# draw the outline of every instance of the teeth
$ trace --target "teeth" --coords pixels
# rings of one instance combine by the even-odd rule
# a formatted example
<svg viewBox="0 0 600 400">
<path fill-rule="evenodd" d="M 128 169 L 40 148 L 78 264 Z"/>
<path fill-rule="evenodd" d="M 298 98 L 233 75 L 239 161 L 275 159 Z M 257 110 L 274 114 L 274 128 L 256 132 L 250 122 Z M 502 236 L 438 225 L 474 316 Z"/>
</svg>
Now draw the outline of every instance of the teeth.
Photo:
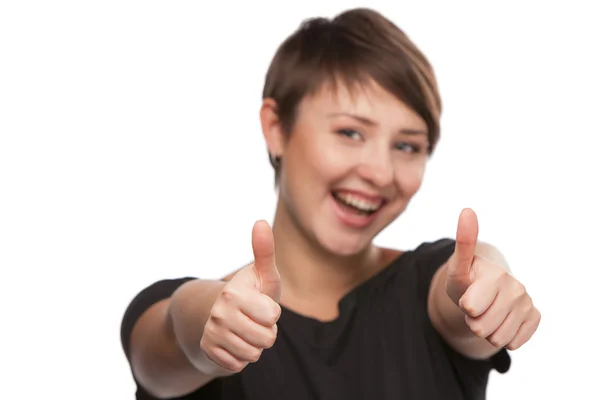
<svg viewBox="0 0 600 400">
<path fill-rule="evenodd" d="M 358 209 L 362 211 L 369 212 L 373 212 L 377 210 L 381 205 L 383 201 L 375 202 L 370 202 L 361 198 L 359 198 L 347 193 L 335 193 L 336 197 L 340 200 L 348 205 Z"/>
</svg>

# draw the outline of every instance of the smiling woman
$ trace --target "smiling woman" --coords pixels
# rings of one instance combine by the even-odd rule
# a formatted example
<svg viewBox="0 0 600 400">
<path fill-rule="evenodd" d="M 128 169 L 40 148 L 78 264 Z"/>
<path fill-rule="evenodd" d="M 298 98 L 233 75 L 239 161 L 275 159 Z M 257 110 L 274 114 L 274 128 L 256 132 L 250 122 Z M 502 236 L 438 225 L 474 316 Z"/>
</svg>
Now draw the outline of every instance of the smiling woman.
<svg viewBox="0 0 600 400">
<path fill-rule="evenodd" d="M 256 222 L 252 234 L 254 262 L 217 282 L 190 277 L 159 281 L 139 293 L 126 310 L 120 334 L 138 389 L 137 398 L 226 399 L 484 399 L 490 370 L 507 371 L 511 362 L 507 349 L 516 350 L 534 334 L 541 317 L 523 286 L 509 272 L 503 256 L 490 245 L 478 242 L 477 216 L 468 209 L 459 218 L 456 240 L 444 239 L 406 251 L 375 246 L 372 240 L 404 211 L 422 184 L 427 162 L 439 139 L 441 104 L 433 71 L 425 57 L 399 28 L 377 12 L 365 8 L 347 11 L 332 19 L 316 18 L 303 23 L 278 49 L 267 74 L 259 117 L 279 191 L 273 229 L 264 221 Z"/>
<path fill-rule="evenodd" d="M 314 94 L 304 98 L 297 108 L 293 130 L 288 133 L 282 131 L 275 100 L 266 99 L 261 112 L 261 121 L 270 153 L 278 156 L 281 161 L 278 170 L 280 198 L 274 229 L 278 229 L 278 218 L 291 220 L 294 215 L 303 234 L 313 239 L 329 252 L 342 256 L 360 253 L 372 239 L 402 212 L 421 184 L 431 142 L 435 142 L 436 138 L 429 139 L 427 125 L 420 116 L 396 97 L 372 80 L 351 91 L 345 86 L 326 83 Z M 366 208 L 368 212 L 356 209 L 357 204 Z"/>
</svg>

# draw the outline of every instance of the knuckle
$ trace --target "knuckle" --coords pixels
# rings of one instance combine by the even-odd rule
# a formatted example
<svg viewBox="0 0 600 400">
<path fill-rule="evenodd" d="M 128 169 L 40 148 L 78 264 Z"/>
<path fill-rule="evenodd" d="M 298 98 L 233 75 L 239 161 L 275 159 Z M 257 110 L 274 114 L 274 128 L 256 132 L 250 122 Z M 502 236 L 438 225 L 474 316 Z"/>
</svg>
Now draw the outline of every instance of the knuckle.
<svg viewBox="0 0 600 400">
<path fill-rule="evenodd" d="M 266 323 L 270 325 L 274 325 L 279 319 L 281 314 L 281 309 L 280 305 L 276 303 L 276 302 L 269 298 L 264 298 L 263 296 L 262 300 L 258 303 L 263 311 L 263 317 Z"/>
<path fill-rule="evenodd" d="M 211 347 L 209 343 L 209 341 L 204 334 L 200 341 L 200 348 L 205 354 L 206 352 L 207 356 L 211 349 Z"/>
<path fill-rule="evenodd" d="M 513 351 L 516 350 L 521 347 L 521 345 L 517 343 L 512 343 L 512 342 L 505 346 L 508 350 L 509 350 Z"/>
<path fill-rule="evenodd" d="M 274 307 L 273 307 L 276 318 L 280 318 L 278 317 L 280 316 L 282 311 L 281 307 L 277 302 L 273 301 Z"/>
<path fill-rule="evenodd" d="M 503 269 L 499 272 L 499 280 L 505 283 L 509 283 L 513 280 L 515 279 L 513 277 L 507 270 Z"/>
<path fill-rule="evenodd" d="M 522 298 L 528 296 L 527 291 L 524 285 L 520 282 L 516 280 L 514 280 L 513 286 L 513 290 L 517 298 Z"/>
<path fill-rule="evenodd" d="M 226 319 L 227 309 L 226 311 L 227 306 L 222 304 L 223 303 L 216 303 L 213 307 L 211 311 L 210 318 L 214 323 L 218 323 Z"/>
<path fill-rule="evenodd" d="M 518 282 L 508 271 L 504 270 L 500 271 L 496 281 L 499 288 L 512 290 L 514 283 L 518 283 Z"/>
<path fill-rule="evenodd" d="M 247 364 L 247 363 L 237 360 L 224 360 L 219 363 L 220 366 L 225 369 L 232 372 L 240 372 L 244 369 Z"/>
<path fill-rule="evenodd" d="M 261 349 L 253 348 L 248 355 L 248 361 L 252 363 L 254 363 L 258 361 L 262 353 Z"/>
<path fill-rule="evenodd" d="M 275 332 L 271 332 L 265 339 L 264 344 L 264 348 L 271 348 L 275 343 L 277 336 Z"/>
<path fill-rule="evenodd" d="M 272 313 L 269 313 L 266 319 L 266 323 L 269 325 L 274 325 L 276 322 L 277 324 L 278 319 L 276 315 Z"/>
<path fill-rule="evenodd" d="M 502 345 L 501 341 L 498 337 L 494 336 L 491 336 L 486 340 L 495 347 L 498 348 L 502 347 Z"/>
<path fill-rule="evenodd" d="M 541 318 L 541 314 L 534 306 L 534 314 L 531 320 L 530 320 L 532 335 L 538 329 L 541 322 L 542 316 Z"/>
<path fill-rule="evenodd" d="M 477 322 L 471 322 L 473 323 L 469 324 L 469 327 L 473 333 L 474 334 L 478 337 L 481 338 L 485 337 L 485 330 L 481 323 Z"/>
<path fill-rule="evenodd" d="M 274 306 L 271 307 L 272 311 L 269 319 L 272 321 L 272 325 L 274 325 L 279 320 L 281 313 L 281 307 L 275 302 L 273 302 Z"/>
<path fill-rule="evenodd" d="M 239 295 L 239 291 L 233 286 L 229 284 L 223 288 L 223 289 L 219 297 L 223 302 L 227 304 L 235 302 L 238 299 Z"/>
<path fill-rule="evenodd" d="M 217 332 L 217 328 L 211 317 L 208 321 L 204 328 L 203 335 L 201 341 L 201 343 L 207 341 L 207 337 L 214 336 L 216 336 Z"/>
<path fill-rule="evenodd" d="M 221 367 L 224 362 L 218 353 L 219 352 L 216 352 L 214 347 L 210 346 L 209 345 L 206 349 L 202 349 L 206 358 L 213 364 L 216 366 Z"/>
<path fill-rule="evenodd" d="M 476 313 L 476 308 L 471 299 L 467 297 L 464 296 L 459 299 L 459 306 L 467 315 L 472 316 Z"/>
<path fill-rule="evenodd" d="M 535 307 L 533 305 L 533 301 L 532 303 L 531 299 L 525 299 L 527 300 L 523 302 L 523 311 L 525 315 L 530 315 L 535 311 Z"/>
</svg>

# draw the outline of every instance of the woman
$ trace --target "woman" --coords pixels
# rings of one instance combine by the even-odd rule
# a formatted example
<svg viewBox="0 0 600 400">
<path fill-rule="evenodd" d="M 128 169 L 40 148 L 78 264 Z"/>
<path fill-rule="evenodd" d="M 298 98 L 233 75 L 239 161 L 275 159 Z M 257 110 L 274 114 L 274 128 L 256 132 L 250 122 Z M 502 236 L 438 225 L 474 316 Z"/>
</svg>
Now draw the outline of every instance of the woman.
<svg viewBox="0 0 600 400">
<path fill-rule="evenodd" d="M 507 371 L 511 362 L 507 352 L 523 345 L 536 330 L 541 317 L 524 288 L 509 272 L 504 258 L 494 247 L 477 241 L 477 218 L 472 210 L 464 209 L 459 218 L 456 240 L 444 239 L 405 252 L 374 246 L 373 238 L 400 215 L 420 187 L 428 158 L 438 141 L 441 104 L 434 75 L 427 60 L 403 32 L 377 12 L 356 8 L 329 20 L 318 18 L 306 22 L 279 47 L 267 74 L 259 117 L 280 193 L 272 230 L 265 221 L 256 222 L 252 234 L 254 262 L 220 281 L 186 278 L 160 281 L 143 290 L 130 304 L 122 321 L 122 343 L 138 387 L 137 399 L 484 399 L 489 370 Z"/>
</svg>

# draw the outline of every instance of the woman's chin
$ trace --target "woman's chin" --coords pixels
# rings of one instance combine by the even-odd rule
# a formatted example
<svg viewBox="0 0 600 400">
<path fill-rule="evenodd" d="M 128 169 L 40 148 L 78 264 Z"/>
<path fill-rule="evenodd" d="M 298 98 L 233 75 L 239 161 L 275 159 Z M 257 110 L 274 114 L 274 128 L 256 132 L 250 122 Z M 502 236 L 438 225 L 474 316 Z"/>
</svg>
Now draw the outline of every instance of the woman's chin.
<svg viewBox="0 0 600 400">
<path fill-rule="evenodd" d="M 357 255 L 363 251 L 371 244 L 371 240 L 368 238 L 358 236 L 354 237 L 341 237 L 342 235 L 335 237 L 323 238 L 320 242 L 321 246 L 329 253 L 338 257 L 349 257 Z"/>
</svg>

